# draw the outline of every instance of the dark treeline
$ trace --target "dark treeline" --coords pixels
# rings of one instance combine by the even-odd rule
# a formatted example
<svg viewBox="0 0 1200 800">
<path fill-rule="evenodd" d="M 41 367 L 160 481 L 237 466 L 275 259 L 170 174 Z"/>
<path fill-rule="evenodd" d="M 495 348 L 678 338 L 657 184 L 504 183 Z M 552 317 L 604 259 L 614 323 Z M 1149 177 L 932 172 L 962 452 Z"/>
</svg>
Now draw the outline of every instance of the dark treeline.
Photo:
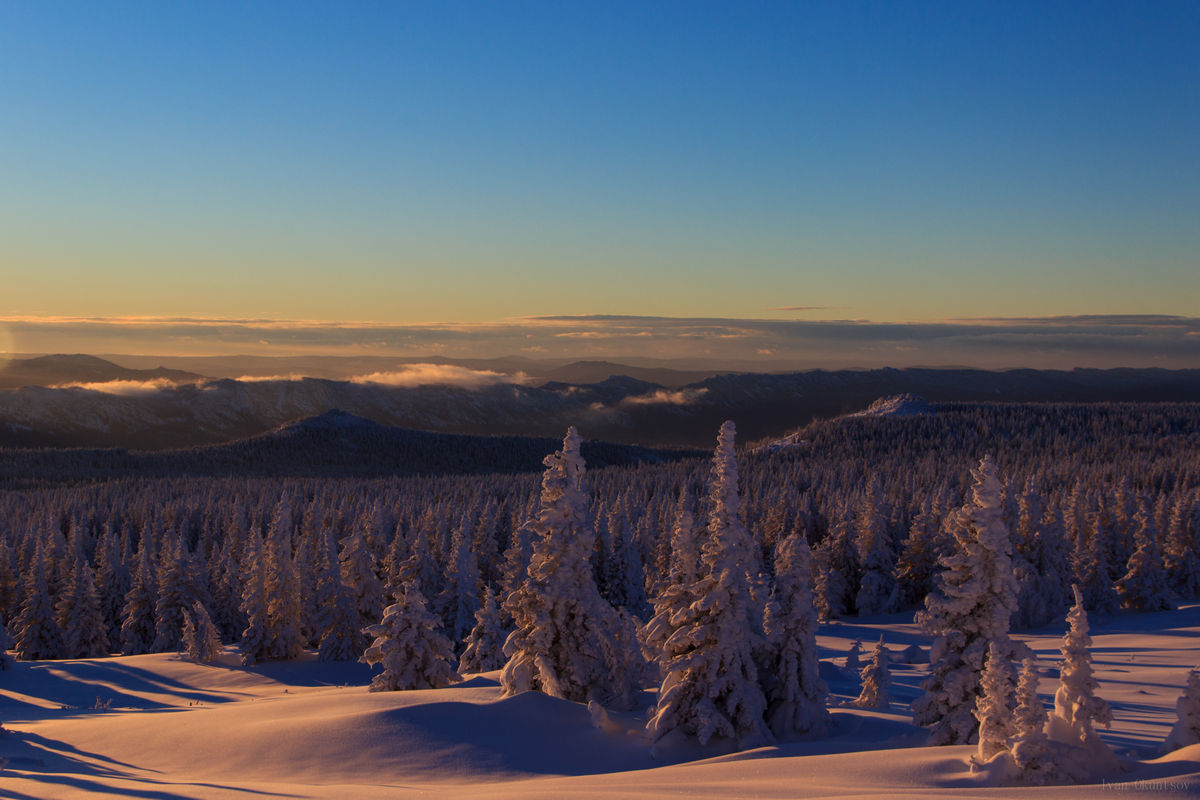
<svg viewBox="0 0 1200 800">
<path fill-rule="evenodd" d="M 360 628 L 379 622 L 381 610 L 404 584 L 418 587 L 458 651 L 464 649 L 481 607 L 512 592 L 522 581 L 531 553 L 530 517 L 536 508 L 539 483 L 536 473 L 387 478 L 147 477 L 0 491 L 0 612 L 23 658 L 50 658 L 177 650 L 201 611 L 225 642 L 240 640 L 260 658 L 289 657 L 298 645 L 319 647 L 324 658 L 356 658 L 364 649 Z M 774 579 L 776 544 L 795 531 L 812 544 L 815 600 L 825 619 L 917 608 L 932 587 L 938 558 L 954 547 L 943 523 L 963 502 L 970 467 L 990 452 L 1005 483 L 1005 504 L 1020 592 L 1017 627 L 1039 626 L 1062 616 L 1070 605 L 1070 583 L 1079 583 L 1094 614 L 1158 608 L 1200 593 L 1200 404 L 948 404 L 914 417 L 857 417 L 814 423 L 802 431 L 794 448 L 741 452 L 743 514 L 758 556 L 756 596 L 765 597 Z M 707 459 L 593 469 L 586 476 L 596 540 L 593 570 L 605 599 L 644 621 L 652 598 L 669 582 L 670 534 L 682 514 L 703 520 Z M 256 616 L 299 631 L 276 649 L 255 625 Z M 501 607 L 493 625 L 510 625 Z"/>
</svg>

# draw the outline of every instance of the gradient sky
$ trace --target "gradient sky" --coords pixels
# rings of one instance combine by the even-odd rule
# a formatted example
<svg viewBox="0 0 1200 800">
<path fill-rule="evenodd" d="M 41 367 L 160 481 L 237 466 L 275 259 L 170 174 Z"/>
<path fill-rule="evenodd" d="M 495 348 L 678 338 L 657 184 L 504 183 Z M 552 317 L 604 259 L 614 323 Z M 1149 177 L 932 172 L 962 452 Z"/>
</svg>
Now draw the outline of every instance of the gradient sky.
<svg viewBox="0 0 1200 800">
<path fill-rule="evenodd" d="M 709 3 L 689 2 L 160 3 L 3 3 L 0 14 L 0 316 L 203 316 L 400 323 L 494 321 L 529 315 L 644 315 L 684 317 L 910 320 L 1088 314 L 1197 314 L 1200 283 L 1200 2 Z M 13 348 L 39 351 L 36 336 L 24 334 Z"/>
</svg>

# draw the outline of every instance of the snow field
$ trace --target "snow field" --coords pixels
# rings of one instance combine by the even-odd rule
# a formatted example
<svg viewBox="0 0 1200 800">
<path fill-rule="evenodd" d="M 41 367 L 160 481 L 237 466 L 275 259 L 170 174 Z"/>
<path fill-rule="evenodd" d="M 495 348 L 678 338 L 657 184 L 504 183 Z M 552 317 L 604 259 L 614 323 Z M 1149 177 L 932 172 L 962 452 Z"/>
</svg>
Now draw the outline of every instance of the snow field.
<svg viewBox="0 0 1200 800">
<path fill-rule="evenodd" d="M 902 663 L 899 652 L 915 642 L 928 652 L 929 641 L 906 615 L 891 615 L 820 626 L 821 677 L 830 685 L 831 725 L 826 737 L 731 753 L 728 741 L 701 746 L 681 737 L 667 737 L 652 758 L 644 735 L 645 711 L 607 713 L 599 724 L 585 706 L 532 692 L 502 699 L 497 673 L 474 675 L 447 689 L 369 693 L 371 673 L 365 665 L 318 662 L 310 651 L 297 660 L 242 668 L 234 648 L 226 648 L 218 664 L 199 665 L 165 654 L 42 662 L 19 662 L 0 674 L 0 718 L 8 731 L 0 737 L 0 796 L 18 798 L 98 797 L 213 798 L 261 796 L 326 797 L 818 797 L 1194 797 L 1200 794 L 1200 744 L 1155 759 L 1155 751 L 1175 721 L 1175 704 L 1190 670 L 1200 659 L 1200 604 L 1179 610 L 1092 620 L 1093 661 L 1102 696 L 1113 708 L 1114 724 L 1099 735 L 1129 764 L 1129 769 L 1081 786 L 994 787 L 967 766 L 975 746 L 925 747 L 926 731 L 912 726 L 908 705 L 929 665 Z M 859 696 L 860 678 L 841 667 L 852 641 L 876 642 L 882 634 L 890 655 L 891 705 L 879 711 L 840 706 Z M 1057 684 L 1058 648 L 1064 625 L 1056 624 L 1017 637 L 1038 656 L 1041 700 L 1049 707 Z M 654 704 L 653 692 L 642 693 L 641 706 Z"/>
</svg>

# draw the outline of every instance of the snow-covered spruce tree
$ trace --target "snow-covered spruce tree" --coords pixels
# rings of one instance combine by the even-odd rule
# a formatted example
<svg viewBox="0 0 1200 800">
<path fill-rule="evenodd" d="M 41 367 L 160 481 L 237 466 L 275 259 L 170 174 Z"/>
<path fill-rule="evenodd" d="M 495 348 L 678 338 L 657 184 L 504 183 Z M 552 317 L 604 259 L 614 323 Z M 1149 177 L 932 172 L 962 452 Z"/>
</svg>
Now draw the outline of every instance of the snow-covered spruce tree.
<svg viewBox="0 0 1200 800">
<path fill-rule="evenodd" d="M 1184 495 L 1178 499 L 1171 511 L 1168 524 L 1166 542 L 1164 548 L 1164 560 L 1172 588 L 1179 597 L 1190 599 L 1200 597 L 1200 489 L 1190 496 Z"/>
<path fill-rule="evenodd" d="M 359 623 L 357 627 L 360 631 L 366 627 L 375 623 L 380 619 L 383 611 L 383 599 L 384 589 L 377 573 L 376 560 L 360 527 L 341 542 L 340 569 L 342 583 L 349 589 L 358 615 Z M 367 640 L 364 636 L 361 643 L 365 648 Z M 414 558 L 421 549 L 417 548 L 414 553 Z"/>
<path fill-rule="evenodd" d="M 124 598 L 131 586 L 131 577 L 128 567 L 123 558 L 119 540 L 108 525 L 97 544 L 95 556 L 96 560 L 95 581 L 100 603 L 100 609 L 105 623 L 109 646 L 119 646 Z"/>
<path fill-rule="evenodd" d="M 741 520 L 734 423 L 723 423 L 714 455 L 708 505 L 710 512 L 702 549 L 704 570 L 692 593 L 696 601 L 681 612 L 680 624 L 666 643 L 669 653 L 657 705 L 646 725 L 652 745 L 674 730 L 696 737 L 702 745 L 715 736 L 731 739 L 743 748 L 770 741 L 772 736 L 764 721 L 766 705 L 752 651 L 757 609 L 752 605 L 746 567 L 752 560 L 753 543 Z"/>
<path fill-rule="evenodd" d="M 194 601 L 191 608 L 186 610 L 182 635 L 182 645 L 188 659 L 197 663 L 211 663 L 217 660 L 221 653 L 221 645 L 219 633 L 204 606 L 198 601 Z"/>
<path fill-rule="evenodd" d="M 856 521 L 856 544 L 861 572 L 859 587 L 855 597 L 855 607 L 859 615 L 874 615 L 887 613 L 893 610 L 898 603 L 899 591 L 895 576 L 896 556 L 886 527 L 880 484 L 876 475 L 860 500 Z"/>
<path fill-rule="evenodd" d="M 24 660 L 56 659 L 65 657 L 65 649 L 61 631 L 54 618 L 53 607 L 47 588 L 47 574 L 45 557 L 40 545 L 31 569 L 25 581 L 25 598 L 14 624 L 15 649 L 18 657 Z"/>
<path fill-rule="evenodd" d="M 56 607 L 57 620 L 62 631 L 65 652 L 69 658 L 93 658 L 107 655 L 109 651 L 107 627 L 100 608 L 100 602 L 91 570 L 81 553 L 76 552 L 72 568 Z"/>
<path fill-rule="evenodd" d="M 250 530 L 242 557 L 243 586 L 240 610 L 248 622 L 240 637 L 241 659 L 244 665 L 253 665 L 268 657 L 268 600 L 266 592 L 266 569 L 261 538 L 257 530 Z"/>
<path fill-rule="evenodd" d="M 366 636 L 356 627 L 359 620 L 358 611 L 355 605 L 353 596 L 348 588 L 338 580 L 331 588 L 332 594 L 328 605 L 321 608 L 317 619 L 320 631 L 317 649 L 319 661 L 354 661 L 358 655 L 356 648 Z"/>
<path fill-rule="evenodd" d="M 624 502 L 617 502 L 609 513 L 607 520 L 610 547 L 605 559 L 609 576 L 609 584 L 606 596 L 614 606 L 625 609 L 634 616 L 645 617 L 647 609 L 644 586 L 645 581 L 644 568 L 636 540 L 634 528 L 631 524 Z"/>
<path fill-rule="evenodd" d="M 320 531 L 313 529 L 315 522 L 309 514 L 304 517 L 304 521 L 295 535 L 292 559 L 298 583 L 299 593 L 300 632 L 302 647 L 317 647 L 320 637 L 317 620 L 319 610 L 316 599 L 317 567 L 318 552 L 320 548 Z"/>
<path fill-rule="evenodd" d="M 500 669 L 504 666 L 506 660 L 504 656 L 503 647 L 508 634 L 501 623 L 499 606 L 490 587 L 485 587 L 482 606 L 474 615 L 476 623 L 466 638 L 465 647 L 459 661 L 458 672 L 462 674 L 487 672 Z"/>
<path fill-rule="evenodd" d="M 1017 506 L 1016 525 L 1011 528 L 1013 545 L 1012 563 L 1018 587 L 1018 610 L 1011 622 L 1017 628 L 1039 627 L 1052 619 L 1057 610 L 1047 607 L 1044 583 L 1047 579 L 1041 571 L 1041 540 L 1038 535 L 1043 505 L 1032 478 L 1026 481 L 1024 491 L 1016 498 Z"/>
<path fill-rule="evenodd" d="M 451 543 L 451 557 L 448 562 L 443 580 L 443 590 L 439 605 L 443 612 L 442 621 L 452 643 L 457 649 L 474 627 L 475 614 L 480 608 L 479 592 L 480 574 L 477 560 L 473 548 L 473 529 L 468 515 L 464 513 L 460 522 L 454 531 Z"/>
<path fill-rule="evenodd" d="M 134 655 L 152 652 L 155 635 L 155 609 L 157 602 L 157 580 L 147 536 L 143 534 L 138 553 L 138 560 L 129 591 L 125 595 L 122 616 L 120 644 L 122 655 Z"/>
<path fill-rule="evenodd" d="M 177 532 L 168 538 L 161 555 L 157 598 L 155 607 L 156 631 L 153 649 L 159 652 L 176 650 L 181 647 L 183 622 L 187 612 L 195 602 L 205 603 L 208 599 L 207 592 L 199 585 L 192 561 L 183 543 L 181 534 Z"/>
<path fill-rule="evenodd" d="M 695 516 L 693 512 L 694 500 L 689 490 L 685 486 L 680 492 L 669 541 L 670 553 L 668 564 L 668 579 L 671 584 L 692 584 L 701 577 L 701 548 L 697 533 Z"/>
<path fill-rule="evenodd" d="M 1136 548 L 1128 561 L 1126 574 L 1117 582 L 1117 591 L 1125 607 L 1132 610 L 1148 612 L 1169 610 L 1173 607 L 1167 576 L 1158 542 L 1158 532 L 1152 511 L 1146 499 L 1142 498 L 1134 518 Z"/>
<path fill-rule="evenodd" d="M 416 586 L 403 586 L 395 602 L 386 608 L 381 622 L 365 629 L 365 633 L 374 639 L 360 660 L 372 666 L 382 665 L 383 671 L 373 679 L 369 687 L 370 692 L 418 689 L 440 689 L 462 678 L 450 667 L 453 654 L 450 642 L 440 633 L 438 620 L 426 607 L 425 601 Z"/>
<path fill-rule="evenodd" d="M 531 689 L 576 702 L 596 701 L 604 705 L 628 708 L 644 667 L 630 623 L 600 596 L 594 580 L 591 559 L 594 543 L 584 482 L 585 466 L 579 452 L 580 437 L 572 426 L 564 438 L 562 450 L 546 457 L 532 553 L 524 582 L 504 602 L 516 625 L 504 645 L 507 661 L 501 674 L 501 686 L 507 696 Z"/>
<path fill-rule="evenodd" d="M 873 651 L 870 659 L 860 673 L 862 685 L 860 695 L 850 704 L 860 708 L 887 709 L 890 705 L 889 689 L 891 684 L 888 653 L 882 636 Z"/>
<path fill-rule="evenodd" d="M 826 705 L 828 688 L 820 677 L 816 633 L 818 625 L 811 587 L 811 553 L 804 535 L 793 533 L 780 541 L 776 548 L 775 561 L 776 579 L 772 598 L 766 608 L 765 627 L 771 656 L 767 668 L 767 717 L 771 730 L 782 739 L 800 736 L 815 737 L 823 735 L 828 727 L 829 715 Z"/>
<path fill-rule="evenodd" d="M 917 614 L 917 621 L 927 633 L 933 635 L 930 675 L 920 684 L 925 693 L 913 702 L 914 723 L 930 728 L 932 745 L 971 743 L 978 727 L 974 714 L 987 649 L 994 641 L 1002 657 L 1010 662 L 1024 655 L 1024 649 L 1009 638 L 1010 620 L 1017 607 L 1016 584 L 1012 569 L 1009 533 L 1003 522 L 1002 491 L 991 456 L 984 458 L 972 472 L 974 481 L 970 500 L 955 514 L 951 528 L 956 545 L 954 553 L 943 557 L 935 591 L 926 598 L 926 608 Z"/>
<path fill-rule="evenodd" d="M 1060 662 L 1060 684 L 1055 694 L 1054 711 L 1050 716 L 1047 732 L 1052 740 L 1082 751 L 1083 756 L 1071 759 L 1073 770 L 1070 776 L 1077 780 L 1090 776 L 1095 769 L 1114 766 L 1117 762 L 1114 755 L 1095 732 L 1094 723 L 1112 725 L 1112 712 L 1106 701 L 1096 695 L 1098 684 L 1093 675 L 1090 652 L 1091 639 L 1088 633 L 1088 620 L 1079 586 L 1072 586 L 1076 603 L 1067 616 L 1069 628 L 1062 641 L 1061 650 L 1064 659 Z"/>
<path fill-rule="evenodd" d="M 701 556 L 692 507 L 692 498 L 684 488 L 680 494 L 669 542 L 668 579 L 653 603 L 653 614 L 639 632 L 644 654 L 648 660 L 658 665 L 661 673 L 671 656 L 665 644 L 686 619 L 684 612 L 696 599 L 692 593 L 701 575 Z"/>
<path fill-rule="evenodd" d="M 12 551 L 7 541 L 0 539 L 0 614 L 10 619 L 18 613 L 20 603 L 22 598 L 21 583 L 14 568 Z"/>
<path fill-rule="evenodd" d="M 919 512 L 911 523 L 907 537 L 902 543 L 896 566 L 897 583 L 900 588 L 902 606 L 909 607 L 922 603 L 926 595 L 932 590 L 938 556 L 942 543 L 940 532 L 940 520 L 933 511 L 931 498 L 926 498 Z"/>
<path fill-rule="evenodd" d="M 1034 785 L 1042 785 L 1057 778 L 1055 758 L 1045 731 L 1048 715 L 1038 695 L 1039 676 L 1034 657 L 1029 656 L 1024 660 L 1016 690 L 1016 710 L 1014 716 L 1014 735 L 1009 746 L 1012 760 L 1021 782 Z"/>
<path fill-rule="evenodd" d="M 1039 545 L 1038 550 L 1040 560 L 1038 568 L 1044 579 L 1042 588 L 1045 605 L 1052 615 L 1050 619 L 1055 619 L 1068 608 L 1072 571 L 1068 544 L 1061 513 L 1057 508 L 1046 508 L 1037 535 Z"/>
<path fill-rule="evenodd" d="M 1108 616 L 1117 613 L 1121 605 L 1114 588 L 1112 574 L 1116 571 L 1110 562 L 1111 550 L 1109 539 L 1113 534 L 1106 517 L 1096 509 L 1086 515 L 1087 525 L 1081 532 L 1073 556 L 1076 584 L 1081 588 L 1085 602 L 1096 614 Z"/>
<path fill-rule="evenodd" d="M 1160 748 L 1160 753 L 1164 754 L 1181 748 L 1200 743 L 1200 669 L 1192 669 L 1188 674 L 1184 691 L 1176 702 L 1177 720 Z"/>
<path fill-rule="evenodd" d="M 1014 723 L 1015 691 L 1012 666 L 1005 654 L 1005 647 L 994 642 L 988 648 L 984 671 L 980 679 L 981 693 L 977 696 L 974 715 L 979 724 L 978 748 L 972 764 L 984 764 L 999 753 L 1007 751 L 1009 739 L 1016 731 Z"/>
<path fill-rule="evenodd" d="M 853 519 L 844 507 L 835 513 L 835 519 L 829 537 L 822 542 L 814 554 L 816 564 L 814 588 L 815 601 L 821 618 L 827 620 L 849 616 L 854 610 L 854 603 L 861 576 L 861 568 L 855 542 L 855 531 Z"/>
<path fill-rule="evenodd" d="M 241 578 L 240 567 L 234 551 L 234 542 L 243 542 L 247 536 L 244 532 L 231 531 L 226 533 L 226 538 L 218 553 L 214 554 L 214 562 L 212 570 L 212 603 L 210 607 L 212 620 L 217 627 L 223 641 L 236 641 L 247 623 L 240 613 L 241 591 Z"/>
<path fill-rule="evenodd" d="M 366 647 L 365 637 L 359 626 L 359 613 L 353 594 L 342 582 L 338 559 L 336 539 L 331 529 L 326 528 L 321 532 L 316 561 L 317 573 L 316 577 L 314 621 L 318 640 L 318 661 L 356 661 Z"/>
<path fill-rule="evenodd" d="M 265 544 L 265 559 L 266 563 L 265 586 L 267 601 L 265 657 L 274 660 L 285 660 L 295 658 L 304 650 L 304 640 L 302 629 L 301 584 L 292 549 L 293 527 L 293 514 L 290 496 L 285 492 L 276 505 Z"/>
<path fill-rule="evenodd" d="M 8 651 L 13 648 L 15 643 L 10 634 L 3 618 L 4 617 L 0 617 L 0 671 L 8 669 L 13 665 L 13 659 Z"/>
</svg>

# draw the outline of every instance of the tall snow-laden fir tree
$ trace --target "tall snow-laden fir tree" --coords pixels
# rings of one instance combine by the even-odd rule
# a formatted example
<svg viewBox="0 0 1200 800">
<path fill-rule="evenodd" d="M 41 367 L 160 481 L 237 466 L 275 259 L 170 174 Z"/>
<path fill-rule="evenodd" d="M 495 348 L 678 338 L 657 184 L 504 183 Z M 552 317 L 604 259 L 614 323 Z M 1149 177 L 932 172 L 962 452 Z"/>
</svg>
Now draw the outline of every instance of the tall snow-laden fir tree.
<svg viewBox="0 0 1200 800">
<path fill-rule="evenodd" d="M 316 579 L 314 624 L 317 632 L 318 661 L 353 661 L 358 659 L 367 646 L 366 637 L 360 627 L 359 611 L 354 596 L 342 581 L 338 558 L 336 539 L 331 529 L 326 528 L 321 532 L 316 561 L 317 574 Z"/>
<path fill-rule="evenodd" d="M 160 652 L 176 650 L 181 647 L 184 617 L 195 601 L 203 603 L 209 599 L 196 578 L 192 563 L 180 533 L 177 531 L 169 537 L 161 555 L 157 598 L 155 607 L 156 631 L 153 649 Z"/>
<path fill-rule="evenodd" d="M 18 578 L 16 569 L 14 568 L 12 551 L 7 541 L 0 539 L 0 615 L 11 620 L 18 613 L 22 595 L 21 582 Z"/>
<path fill-rule="evenodd" d="M 73 658 L 93 658 L 107 655 L 109 651 L 107 628 L 101 609 L 98 595 L 91 570 L 81 553 L 76 552 L 72 568 L 56 607 L 57 619 L 62 632 L 66 656 Z"/>
<path fill-rule="evenodd" d="M 124 599 L 120 639 L 122 655 L 144 654 L 152 652 L 156 633 L 155 610 L 157 603 L 157 579 L 151 554 L 147 532 L 144 532 L 138 551 L 138 562 L 133 577 L 131 586 Z"/>
<path fill-rule="evenodd" d="M 427 610 L 424 599 L 415 585 L 402 588 L 395 603 L 386 608 L 381 622 L 368 627 L 365 631 L 374 640 L 360 659 L 371 666 L 382 665 L 383 671 L 374 677 L 369 687 L 370 692 L 421 689 L 434 689 L 443 688 L 460 679 L 451 666 L 453 655 L 450 643 L 440 631 L 437 618 Z"/>
<path fill-rule="evenodd" d="M 506 607 L 506 599 L 519 589 L 526 579 L 528 566 L 532 559 L 534 541 L 538 538 L 536 512 L 533 512 L 519 523 L 515 523 L 510 535 L 510 543 L 504 554 L 504 562 L 501 568 L 501 581 L 499 595 L 501 599 L 501 610 L 503 618 L 507 621 L 511 621 L 511 616 Z"/>
<path fill-rule="evenodd" d="M 358 614 L 360 630 L 377 622 L 382 617 L 384 589 L 377 573 L 376 559 L 369 546 L 362 529 L 358 528 L 342 541 L 340 560 L 340 569 L 342 582 L 350 591 Z M 363 645 L 367 641 L 364 636 Z"/>
<path fill-rule="evenodd" d="M 502 669 L 506 660 L 502 649 L 508 633 L 502 626 L 499 607 L 494 594 L 488 586 L 484 592 L 483 603 L 480 609 L 474 615 L 476 623 L 466 638 L 463 652 L 460 658 L 458 669 L 459 673 L 479 673 Z"/>
<path fill-rule="evenodd" d="M 241 613 L 241 577 L 240 566 L 235 555 L 234 541 L 240 542 L 245 539 L 245 533 L 237 533 L 238 539 L 227 538 L 217 554 L 212 576 L 212 594 L 211 617 L 219 632 L 223 641 L 236 641 L 246 625 L 246 621 Z"/>
<path fill-rule="evenodd" d="M 860 500 L 856 521 L 857 536 L 856 543 L 860 567 L 859 587 L 855 597 L 855 607 L 858 615 L 875 615 L 887 613 L 893 610 L 898 602 L 899 594 L 895 576 L 896 558 L 884 519 L 884 512 L 879 481 L 877 477 L 870 482 L 868 489 Z"/>
<path fill-rule="evenodd" d="M 1053 620 L 1068 608 L 1072 573 L 1071 568 L 1070 555 L 1061 513 L 1057 508 L 1048 508 L 1043 513 L 1042 523 L 1037 534 L 1039 546 L 1038 550 L 1040 558 L 1039 571 L 1044 577 L 1043 590 L 1047 608 L 1053 610 Z"/>
<path fill-rule="evenodd" d="M 1113 575 L 1116 571 L 1111 562 L 1111 549 L 1109 540 L 1113 533 L 1106 516 L 1097 510 L 1086 513 L 1087 525 L 1082 531 L 1073 556 L 1076 583 L 1082 590 L 1085 603 L 1094 613 L 1108 616 L 1116 613 L 1121 606 L 1114 586 Z"/>
<path fill-rule="evenodd" d="M 506 695 L 532 690 L 578 702 L 596 701 L 609 706 L 628 707 L 644 668 L 630 623 L 601 597 L 594 579 L 591 560 L 594 542 L 584 481 L 585 467 L 579 452 L 580 436 L 571 426 L 559 451 L 546 457 L 535 530 L 537 535 L 524 583 L 504 601 L 516 625 L 503 650 L 508 659 L 501 676 L 501 685 Z"/>
<path fill-rule="evenodd" d="M 974 482 L 970 501 L 955 515 L 952 530 L 956 545 L 954 552 L 940 559 L 944 570 L 938 575 L 937 588 L 926 600 L 926 608 L 916 616 L 921 627 L 935 638 L 931 648 L 931 672 L 921 685 L 925 693 L 913 702 L 914 723 L 930 728 L 932 745 L 971 743 L 978 727 L 973 713 L 989 644 L 995 642 L 1002 657 L 1010 661 L 1024 654 L 1009 636 L 1011 618 L 1017 607 L 1017 588 L 1012 569 L 1010 535 L 1003 522 L 1002 491 L 992 459 L 986 456 L 972 472 Z"/>
<path fill-rule="evenodd" d="M 285 660 L 295 658 L 304 650 L 304 640 L 302 629 L 301 584 L 294 558 L 292 546 L 294 516 L 290 496 L 285 493 L 276 504 L 265 543 L 265 590 L 267 599 L 265 657 L 274 660 Z"/>
<path fill-rule="evenodd" d="M 130 572 L 122 554 L 119 540 L 110 527 L 105 525 L 105 531 L 97 543 L 95 556 L 96 560 L 95 581 L 109 646 L 119 647 L 124 599 L 132 584 Z"/>
<path fill-rule="evenodd" d="M 925 597 L 933 588 L 939 551 L 941 550 L 940 519 L 934 512 L 931 499 L 927 498 L 909 528 L 908 534 L 901 546 L 901 551 L 897 559 L 896 573 L 902 607 L 910 607 L 922 603 Z"/>
<path fill-rule="evenodd" d="M 194 601 L 191 608 L 186 610 L 182 635 L 182 648 L 188 659 L 197 663 L 211 663 L 217 660 L 221 654 L 221 644 L 218 631 L 205 607 L 198 601 Z"/>
<path fill-rule="evenodd" d="M 15 643 L 8 630 L 4 618 L 0 615 L 0 671 L 8 669 L 13 665 L 13 659 L 8 651 L 13 648 Z"/>
<path fill-rule="evenodd" d="M 829 722 L 829 713 L 826 707 L 828 688 L 820 676 L 816 634 L 818 625 L 811 587 L 811 554 L 804 534 L 793 533 L 781 540 L 776 548 L 775 561 L 776 580 L 773 595 L 766 609 L 765 624 L 771 655 L 766 671 L 767 720 L 772 731 L 780 738 L 824 736 Z"/>
<path fill-rule="evenodd" d="M 1009 739 L 1016 731 L 1014 724 L 1015 692 L 1013 669 L 1006 655 L 1004 646 L 993 642 L 988 648 L 984 670 L 980 679 L 981 693 L 977 696 L 974 715 L 979 724 L 978 745 L 976 756 L 976 763 L 986 762 L 999 753 L 1007 751 Z"/>
<path fill-rule="evenodd" d="M 1045 731 L 1048 716 L 1038 694 L 1039 676 L 1034 657 L 1028 655 L 1024 660 L 1016 690 L 1016 710 L 1014 716 L 1014 736 L 1010 744 L 1010 753 L 1021 782 L 1034 785 L 1042 785 L 1058 777 L 1054 754 Z"/>
<path fill-rule="evenodd" d="M 472 524 L 465 513 L 454 531 L 451 542 L 452 556 L 447 565 L 443 583 L 444 589 L 439 605 L 442 610 L 442 621 L 452 643 L 457 648 L 459 643 L 463 642 L 474 626 L 475 613 L 480 609 L 479 593 L 480 573 L 477 559 L 473 550 Z"/>
<path fill-rule="evenodd" d="M 814 555 L 817 567 L 814 588 L 815 601 L 821 617 L 828 620 L 848 616 L 855 610 L 854 605 L 861 579 L 861 568 L 856 545 L 853 519 L 846 509 L 835 511 L 835 520 L 829 537 L 821 543 Z"/>
<path fill-rule="evenodd" d="M 241 561 L 243 580 L 241 612 L 248 622 L 240 637 L 241 658 L 244 665 L 252 665 L 269 657 L 268 598 L 266 592 L 266 566 L 261 538 L 257 530 L 250 530 Z"/>
<path fill-rule="evenodd" d="M 753 544 L 741 518 L 734 423 L 726 421 L 720 430 L 709 488 L 709 516 L 702 549 L 703 573 L 692 592 L 696 602 L 681 611 L 682 620 L 666 643 L 668 654 L 657 704 L 646 726 L 652 745 L 674 730 L 696 737 L 703 745 L 716 735 L 735 741 L 741 748 L 772 740 L 764 719 L 766 705 L 753 656 L 752 632 L 758 627 L 753 617 L 759 613 L 752 605 L 746 564 L 753 563 Z"/>
<path fill-rule="evenodd" d="M 616 607 L 625 609 L 635 616 L 644 616 L 647 608 L 644 585 L 645 581 L 643 564 L 636 540 L 634 527 L 630 522 L 628 510 L 624 502 L 618 501 L 610 511 L 607 518 L 608 548 L 603 562 L 606 567 L 607 591 L 601 593 Z"/>
<path fill-rule="evenodd" d="M 39 660 L 65 658 L 66 654 L 61 630 L 55 620 L 53 606 L 47 588 L 47 575 L 46 560 L 40 545 L 25 583 L 25 597 L 18 616 L 14 622 L 15 647 L 18 657 L 24 660 Z"/>
<path fill-rule="evenodd" d="M 668 564 L 668 579 L 671 584 L 692 584 L 701 577 L 701 544 L 697 534 L 695 515 L 693 511 L 694 499 L 686 487 L 680 491 L 669 541 L 670 553 Z"/>
<path fill-rule="evenodd" d="M 1106 701 L 1096 695 L 1098 683 L 1093 676 L 1090 651 L 1091 641 L 1082 592 L 1078 586 L 1072 586 L 1076 603 L 1067 616 L 1069 627 L 1062 641 L 1061 648 L 1063 659 L 1060 663 L 1060 684 L 1055 695 L 1053 712 L 1050 716 L 1047 732 L 1052 740 L 1083 751 L 1087 758 L 1076 759 L 1077 766 L 1116 763 L 1115 757 L 1095 731 L 1094 723 L 1111 726 L 1112 712 Z"/>
<path fill-rule="evenodd" d="M 1162 754 L 1200 743 L 1200 669 L 1191 669 L 1188 674 L 1184 690 L 1176 702 L 1177 720 L 1160 748 Z"/>
<path fill-rule="evenodd" d="M 1146 499 L 1142 498 L 1132 524 L 1136 530 L 1135 538 L 1136 548 L 1129 558 L 1125 575 L 1118 582 L 1116 588 L 1125 607 L 1132 610 L 1146 612 L 1170 610 L 1173 606 L 1167 576 L 1158 542 L 1159 535 L 1152 511 Z"/>
<path fill-rule="evenodd" d="M 889 690 L 891 683 L 888 652 L 881 637 L 871 655 L 870 659 L 861 671 L 861 689 L 859 695 L 851 704 L 861 708 L 886 709 L 890 706 Z"/>
<path fill-rule="evenodd" d="M 639 632 L 646 658 L 663 669 L 670 658 L 666 643 L 687 618 L 682 612 L 689 608 L 696 598 L 692 594 L 701 575 L 701 554 L 692 507 L 692 498 L 685 488 L 681 493 L 677 504 L 675 518 L 669 540 L 669 555 L 667 569 L 667 580 L 654 600 L 652 616 Z"/>
<path fill-rule="evenodd" d="M 1191 599 L 1200 597 L 1200 491 L 1194 491 L 1190 496 L 1185 494 L 1176 501 L 1170 513 L 1164 550 L 1164 561 L 1171 587 L 1180 598 Z"/>
</svg>

